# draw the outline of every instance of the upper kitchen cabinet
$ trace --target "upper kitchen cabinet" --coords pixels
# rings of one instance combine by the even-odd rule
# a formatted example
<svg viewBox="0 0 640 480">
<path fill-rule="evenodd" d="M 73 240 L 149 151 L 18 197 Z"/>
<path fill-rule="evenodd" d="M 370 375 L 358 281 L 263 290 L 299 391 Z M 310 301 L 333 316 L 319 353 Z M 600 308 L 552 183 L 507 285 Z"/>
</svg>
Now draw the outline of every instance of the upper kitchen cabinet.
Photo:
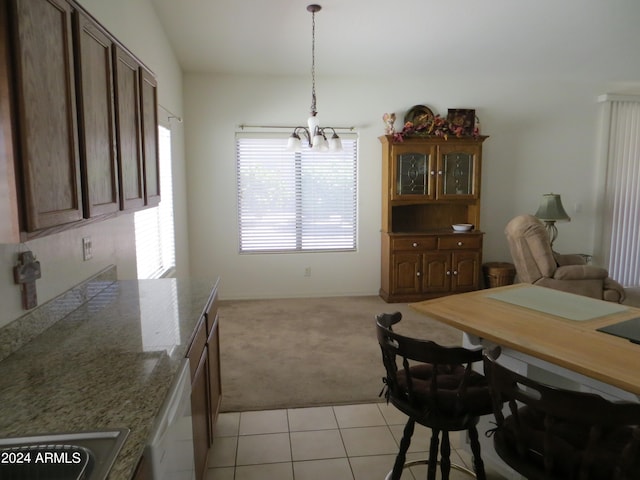
<svg viewBox="0 0 640 480">
<path fill-rule="evenodd" d="M 20 230 L 18 197 L 16 179 L 16 165 L 14 161 L 15 153 L 13 138 L 15 128 L 11 120 L 13 116 L 10 83 L 12 67 L 10 60 L 8 12 L 4 0 L 0 0 L 0 218 L 4 220 L 0 221 L 0 243 L 18 243 L 20 239 Z"/>
<path fill-rule="evenodd" d="M 141 136 L 140 96 L 140 65 L 133 56 L 117 45 L 114 50 L 115 84 L 115 93 L 117 122 L 118 156 L 121 189 L 120 194 L 121 207 L 124 211 L 144 207 L 144 173 Z"/>
<path fill-rule="evenodd" d="M 142 145 L 143 149 L 145 188 L 145 206 L 154 206 L 158 204 L 160 200 L 160 179 L 159 156 L 157 82 L 153 74 L 145 68 L 141 66 L 140 83 L 141 106 Z"/>
<path fill-rule="evenodd" d="M 10 220 L 0 230 L 0 243 L 15 243 L 115 215 L 122 210 L 130 211 L 158 204 L 160 199 L 158 156 L 157 107 L 157 84 L 153 74 L 87 12 L 73 0 L 0 0 L 0 182 L 0 215 Z"/>
<path fill-rule="evenodd" d="M 85 217 L 90 218 L 116 212 L 120 209 L 118 174 L 116 151 L 115 114 L 112 57 L 113 41 L 105 31 L 84 13 L 76 12 L 75 20 L 77 47 L 77 60 L 79 77 L 78 88 L 78 111 L 81 125 L 80 134 L 80 145 L 82 166 L 86 179 L 83 186 Z"/>
<path fill-rule="evenodd" d="M 10 5 L 14 69 L 16 118 L 17 122 L 15 154 L 19 155 L 19 169 L 21 176 L 19 187 L 23 197 L 23 213 L 24 229 L 29 232 L 77 221 L 83 218 L 78 137 L 72 27 L 72 7 L 65 0 L 11 0 Z"/>
</svg>

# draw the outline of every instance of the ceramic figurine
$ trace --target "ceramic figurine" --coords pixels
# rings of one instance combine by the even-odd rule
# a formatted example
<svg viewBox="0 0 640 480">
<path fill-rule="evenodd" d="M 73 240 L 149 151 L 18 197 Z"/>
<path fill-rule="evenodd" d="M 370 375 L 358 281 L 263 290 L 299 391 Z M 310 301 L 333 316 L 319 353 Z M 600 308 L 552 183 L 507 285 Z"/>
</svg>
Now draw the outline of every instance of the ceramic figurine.
<svg viewBox="0 0 640 480">
<path fill-rule="evenodd" d="M 385 124 L 385 134 L 388 135 L 392 135 L 396 132 L 395 131 L 394 123 L 396 119 L 396 114 L 394 113 L 385 113 L 382 118 Z"/>
<path fill-rule="evenodd" d="M 476 114 L 475 118 L 474 129 L 474 135 L 476 135 L 476 136 L 481 134 L 480 120 L 478 116 Z"/>
</svg>

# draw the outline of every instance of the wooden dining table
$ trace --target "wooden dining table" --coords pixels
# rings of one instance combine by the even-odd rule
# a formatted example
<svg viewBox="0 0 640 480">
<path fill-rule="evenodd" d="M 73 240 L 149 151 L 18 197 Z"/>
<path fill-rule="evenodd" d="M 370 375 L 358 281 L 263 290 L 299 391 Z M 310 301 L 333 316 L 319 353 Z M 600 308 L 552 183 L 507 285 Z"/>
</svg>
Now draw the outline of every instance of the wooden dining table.
<svg viewBox="0 0 640 480">
<path fill-rule="evenodd" d="M 597 385 L 611 386 L 622 391 L 631 393 L 637 399 L 640 395 L 640 345 L 623 338 L 599 331 L 601 327 L 640 317 L 640 309 L 528 284 L 518 284 L 448 296 L 410 304 L 413 309 L 427 316 L 463 331 L 468 345 L 497 345 L 525 362 L 548 365 L 550 370 L 576 373 L 577 383 L 588 383 L 579 379 L 594 379 Z"/>
</svg>

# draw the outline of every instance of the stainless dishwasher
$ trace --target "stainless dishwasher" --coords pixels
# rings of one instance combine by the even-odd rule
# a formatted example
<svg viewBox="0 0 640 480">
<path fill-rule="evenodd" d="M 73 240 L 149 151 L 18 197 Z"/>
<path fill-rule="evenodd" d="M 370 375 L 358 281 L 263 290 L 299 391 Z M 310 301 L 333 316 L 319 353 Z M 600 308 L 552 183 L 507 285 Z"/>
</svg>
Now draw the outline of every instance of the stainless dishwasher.
<svg viewBox="0 0 640 480">
<path fill-rule="evenodd" d="M 188 359 L 184 359 L 177 376 L 157 417 L 150 437 L 145 449 L 145 457 L 149 459 L 153 474 L 154 480 L 193 480 L 195 476 L 194 449 L 191 412 L 191 379 Z"/>
</svg>

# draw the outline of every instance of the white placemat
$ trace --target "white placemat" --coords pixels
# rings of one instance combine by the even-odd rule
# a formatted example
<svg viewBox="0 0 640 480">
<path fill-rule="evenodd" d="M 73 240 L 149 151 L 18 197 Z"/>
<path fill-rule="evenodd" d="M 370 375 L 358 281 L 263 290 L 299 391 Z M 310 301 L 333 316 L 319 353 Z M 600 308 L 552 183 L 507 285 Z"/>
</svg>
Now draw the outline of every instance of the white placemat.
<svg viewBox="0 0 640 480">
<path fill-rule="evenodd" d="M 502 292 L 486 294 L 487 298 L 492 298 L 497 300 L 576 321 L 584 321 L 628 310 L 626 306 L 614 303 L 542 287 L 532 286 L 531 287 L 510 289 Z"/>
</svg>

